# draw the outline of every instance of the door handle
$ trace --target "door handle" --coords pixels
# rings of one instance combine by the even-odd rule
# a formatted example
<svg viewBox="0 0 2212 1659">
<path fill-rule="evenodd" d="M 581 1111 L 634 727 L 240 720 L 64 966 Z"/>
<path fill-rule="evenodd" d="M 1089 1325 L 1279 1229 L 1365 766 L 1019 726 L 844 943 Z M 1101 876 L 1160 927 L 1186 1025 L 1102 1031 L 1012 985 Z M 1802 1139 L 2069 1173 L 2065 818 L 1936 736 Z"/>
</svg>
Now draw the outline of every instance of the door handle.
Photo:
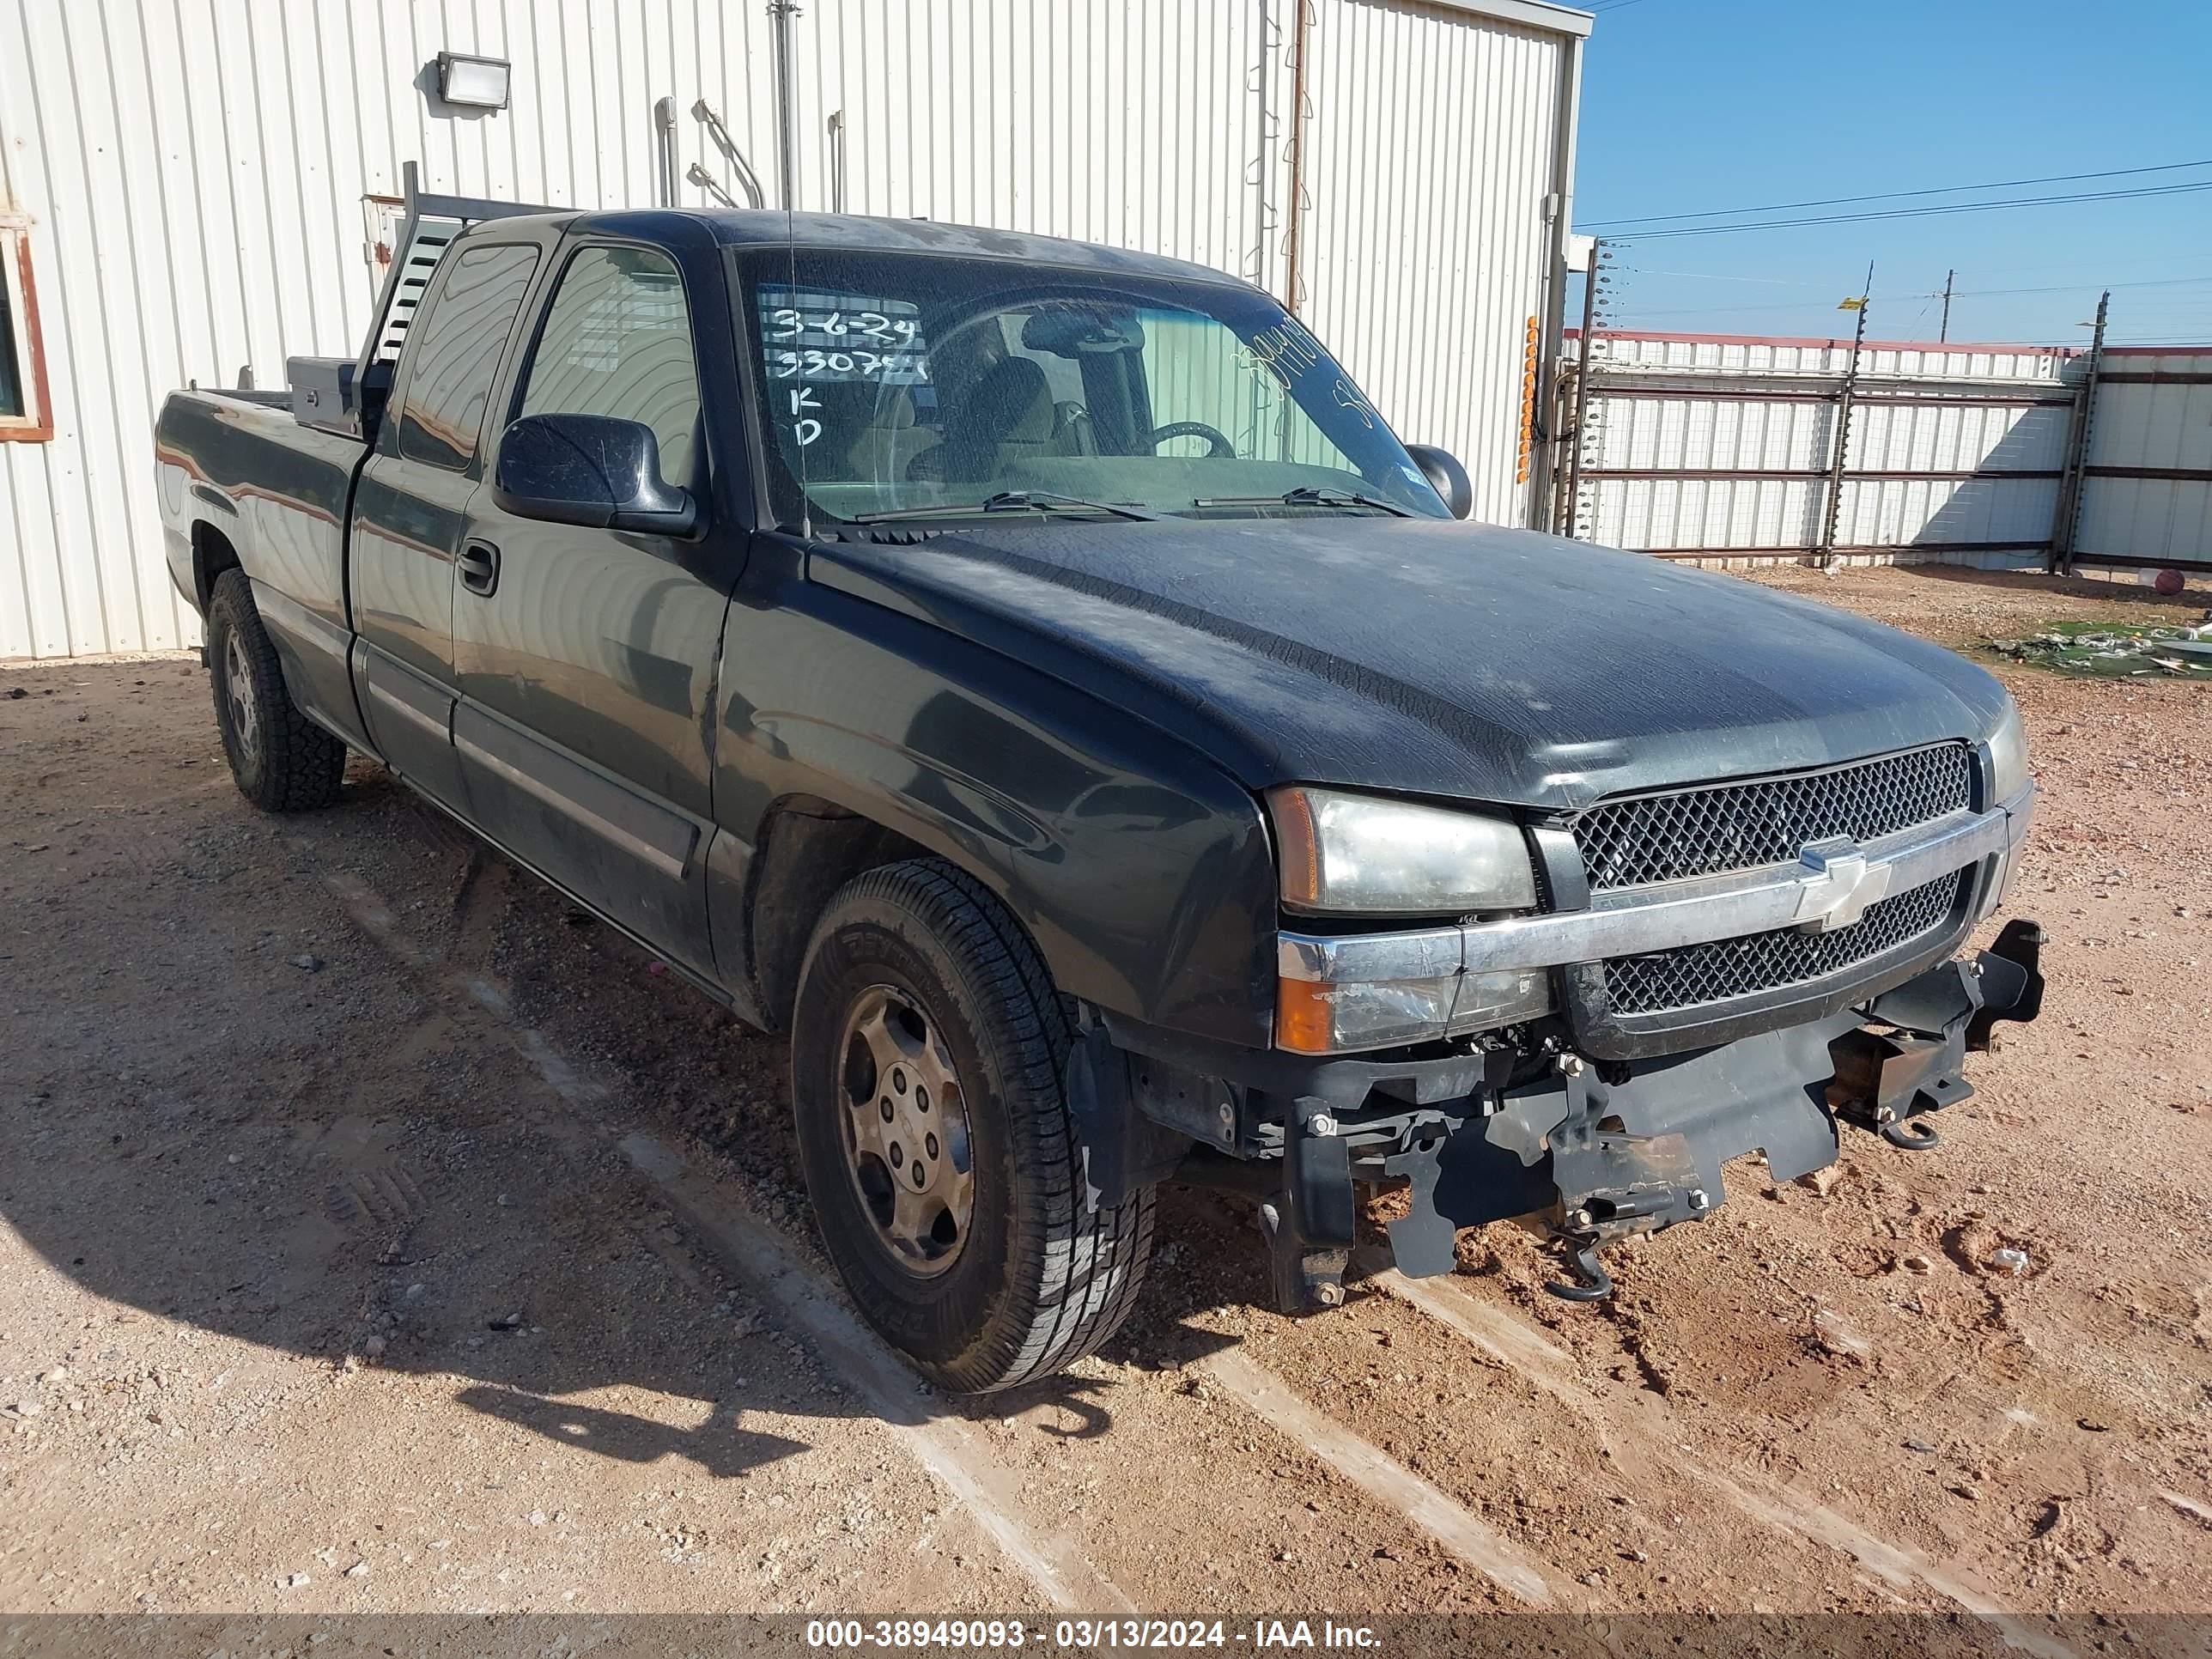
<svg viewBox="0 0 2212 1659">
<path fill-rule="evenodd" d="M 481 596 L 489 596 L 496 588 L 500 565 L 500 552 L 497 547 L 486 542 L 471 540 L 465 544 L 457 561 L 461 584 L 470 591 Z"/>
</svg>

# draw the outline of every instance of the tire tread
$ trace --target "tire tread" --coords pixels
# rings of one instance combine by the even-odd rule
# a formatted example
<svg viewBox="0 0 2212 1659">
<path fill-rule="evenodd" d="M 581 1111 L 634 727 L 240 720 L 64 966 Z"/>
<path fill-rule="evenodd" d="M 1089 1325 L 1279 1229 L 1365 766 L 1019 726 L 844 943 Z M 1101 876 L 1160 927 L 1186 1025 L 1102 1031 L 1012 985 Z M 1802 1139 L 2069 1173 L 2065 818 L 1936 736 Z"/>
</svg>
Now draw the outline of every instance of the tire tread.
<svg viewBox="0 0 2212 1659">
<path fill-rule="evenodd" d="M 218 724 L 239 788 L 254 805 L 275 813 L 297 813 L 329 807 L 340 799 L 348 746 L 305 714 L 295 704 L 283 678 L 281 662 L 253 602 L 249 581 L 242 570 L 233 568 L 218 577 L 210 599 L 209 639 L 210 673 Z M 222 635 L 237 633 L 255 678 L 263 734 L 262 761 L 258 776 L 248 781 L 235 760 L 218 655 Z"/>
<path fill-rule="evenodd" d="M 876 900 L 908 910 L 937 937 L 961 968 L 976 1002 L 997 1012 L 1008 1050 L 999 1055 L 1011 1107 L 1022 1102 L 1050 1103 L 1009 1114 L 1018 1175 L 1038 1195 L 1012 1259 L 1042 1263 L 1042 1273 L 1014 1274 L 1012 1313 L 984 1343 L 942 1368 L 956 1385 L 975 1393 L 1012 1388 L 1055 1373 L 1097 1351 L 1127 1317 L 1141 1286 L 1153 1229 L 1155 1198 L 1148 1187 L 1115 1206 L 1086 1207 L 1081 1146 L 1061 1087 L 1073 1031 L 1066 1009 L 1033 943 L 987 887 L 948 861 L 927 858 L 882 866 L 857 876 L 831 904 L 825 929 L 849 902 Z M 988 1041 L 988 1018 L 977 1030 Z"/>
</svg>

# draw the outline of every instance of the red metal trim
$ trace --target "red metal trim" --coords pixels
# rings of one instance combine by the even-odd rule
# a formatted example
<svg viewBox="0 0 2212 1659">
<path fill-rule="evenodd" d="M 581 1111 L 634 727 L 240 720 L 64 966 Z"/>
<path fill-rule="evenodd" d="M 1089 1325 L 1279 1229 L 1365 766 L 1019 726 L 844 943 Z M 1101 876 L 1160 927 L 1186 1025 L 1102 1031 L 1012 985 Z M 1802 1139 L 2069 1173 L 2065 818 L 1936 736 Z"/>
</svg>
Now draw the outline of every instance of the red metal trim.
<svg viewBox="0 0 2212 1659">
<path fill-rule="evenodd" d="M 2142 345 L 2110 345 L 2104 349 L 2103 356 L 2212 356 L 2212 342 L 2204 344 L 2169 346 Z"/>
<path fill-rule="evenodd" d="M 31 368 L 31 392 L 34 413 L 29 422 L 0 424 L 0 442 L 49 441 L 54 437 L 53 409 L 43 345 L 40 319 L 30 256 L 28 228 L 13 228 L 24 315 L 19 319 L 24 350 Z"/>
<path fill-rule="evenodd" d="M 1594 338 L 1703 343 L 1828 348 L 1848 352 L 1853 342 L 1848 337 L 1787 337 L 1607 329 L 1594 331 Z M 2084 355 L 2083 348 L 2019 343 L 1952 342 L 1869 340 L 1863 343 L 1862 350 L 1910 350 L 1943 355 L 1983 353 L 2042 356 L 2069 359 Z M 1580 330 L 1566 331 L 1566 338 L 1579 338 Z"/>
<path fill-rule="evenodd" d="M 1711 386 L 1683 385 L 1664 387 L 1622 385 L 1592 377 L 1591 395 L 1612 399 L 1679 402 L 1685 399 L 1725 401 L 1832 404 L 1837 400 L 1834 392 L 1731 388 L 1718 380 Z M 1978 393 L 1954 396 L 1940 392 L 1922 396 L 1871 396 L 1862 392 L 1853 398 L 1860 406 L 1953 407 L 2068 407 L 2074 400 L 2069 392 L 2053 396 L 1985 394 Z"/>
<path fill-rule="evenodd" d="M 1909 552 L 1986 552 L 2008 551 L 2029 554 L 2047 554 L 2050 544 L 2013 541 L 1990 542 L 1947 542 L 1872 545 L 1839 545 L 1829 550 L 1838 556 L 1859 556 Z M 1820 550 L 1810 546 L 1798 545 L 1782 547 L 1734 547 L 1638 550 L 1662 559 L 1717 558 L 1798 558 L 1809 561 L 1820 556 Z"/>
<path fill-rule="evenodd" d="M 1297 10 L 1293 29 L 1291 130 L 1287 155 L 1288 185 L 1285 245 L 1285 285 L 1282 307 L 1294 318 L 1300 313 L 1299 283 L 1304 248 L 1304 215 L 1302 210 L 1305 164 L 1304 128 L 1308 60 L 1311 47 L 1310 19 L 1307 0 L 1291 0 Z"/>
<path fill-rule="evenodd" d="M 1826 481 L 1831 475 L 1826 470 L 1657 468 L 1637 469 L 1584 468 L 1584 479 L 1735 481 Z M 1844 482 L 2021 480 L 2055 480 L 2063 476 L 2060 471 L 1999 469 L 1964 470 L 1854 469 L 1842 474 Z"/>
</svg>

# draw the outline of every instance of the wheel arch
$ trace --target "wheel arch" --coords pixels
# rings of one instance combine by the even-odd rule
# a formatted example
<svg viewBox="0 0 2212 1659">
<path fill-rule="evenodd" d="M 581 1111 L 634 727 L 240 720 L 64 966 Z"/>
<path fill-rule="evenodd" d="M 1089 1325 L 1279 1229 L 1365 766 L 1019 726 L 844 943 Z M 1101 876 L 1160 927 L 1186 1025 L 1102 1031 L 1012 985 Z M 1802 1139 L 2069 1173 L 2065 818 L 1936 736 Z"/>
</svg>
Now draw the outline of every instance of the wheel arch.
<svg viewBox="0 0 2212 1659">
<path fill-rule="evenodd" d="M 787 1030 L 808 943 L 835 896 L 853 878 L 872 869 L 915 858 L 944 855 L 998 890 L 969 860 L 924 843 L 869 816 L 815 794 L 791 793 L 772 803 L 762 821 L 744 901 L 748 965 L 757 994 L 757 1010 L 770 1030 Z"/>
<path fill-rule="evenodd" d="M 243 568 L 243 562 L 234 542 L 227 533 L 205 518 L 194 518 L 190 531 L 192 575 L 198 611 L 204 616 L 211 599 L 215 583 L 226 570 Z"/>
</svg>

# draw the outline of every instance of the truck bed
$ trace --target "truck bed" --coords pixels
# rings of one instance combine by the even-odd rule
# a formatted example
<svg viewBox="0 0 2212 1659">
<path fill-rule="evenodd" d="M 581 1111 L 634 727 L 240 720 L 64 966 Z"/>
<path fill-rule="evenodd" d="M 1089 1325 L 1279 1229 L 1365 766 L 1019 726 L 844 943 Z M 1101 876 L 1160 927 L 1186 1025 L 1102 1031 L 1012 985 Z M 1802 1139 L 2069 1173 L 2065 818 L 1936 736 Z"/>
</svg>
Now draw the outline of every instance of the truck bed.
<svg viewBox="0 0 2212 1659">
<path fill-rule="evenodd" d="M 359 440 L 301 425 L 294 417 L 286 394 L 206 390 L 173 392 L 165 402 L 155 428 L 158 492 L 170 571 L 180 591 L 203 611 L 214 579 L 224 567 L 242 563 L 252 575 L 255 601 L 285 662 L 288 680 L 307 693 L 301 700 L 334 718 L 354 709 L 344 661 L 351 634 L 345 574 L 345 531 L 354 483 L 369 448 Z"/>
</svg>

